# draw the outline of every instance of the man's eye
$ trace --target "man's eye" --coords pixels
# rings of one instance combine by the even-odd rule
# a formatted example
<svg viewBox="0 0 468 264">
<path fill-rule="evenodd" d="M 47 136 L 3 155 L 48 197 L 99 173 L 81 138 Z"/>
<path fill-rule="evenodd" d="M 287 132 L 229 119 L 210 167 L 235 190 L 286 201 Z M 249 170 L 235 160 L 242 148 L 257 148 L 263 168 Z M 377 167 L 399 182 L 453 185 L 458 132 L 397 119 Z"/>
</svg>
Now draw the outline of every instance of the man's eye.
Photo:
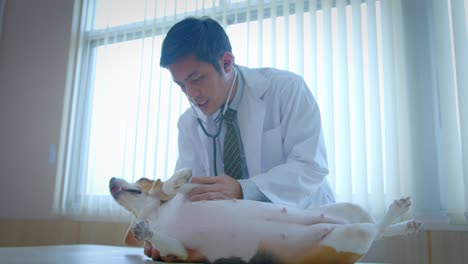
<svg viewBox="0 0 468 264">
<path fill-rule="evenodd" d="M 191 80 L 191 83 L 194 84 L 198 84 L 203 80 L 203 76 L 199 76 L 201 77 L 198 77 L 194 79 Z"/>
</svg>

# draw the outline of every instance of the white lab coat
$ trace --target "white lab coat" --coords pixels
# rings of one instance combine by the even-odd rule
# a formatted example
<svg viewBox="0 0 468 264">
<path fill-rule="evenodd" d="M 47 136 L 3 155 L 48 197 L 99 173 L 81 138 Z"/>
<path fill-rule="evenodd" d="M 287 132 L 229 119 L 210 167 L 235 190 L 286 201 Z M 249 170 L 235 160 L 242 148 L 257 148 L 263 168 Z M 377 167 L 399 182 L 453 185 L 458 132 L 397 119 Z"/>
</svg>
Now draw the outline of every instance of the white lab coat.
<svg viewBox="0 0 468 264">
<path fill-rule="evenodd" d="M 274 203 L 303 208 L 308 208 L 328 203 L 334 202 L 334 197 L 326 177 L 328 173 L 326 151 L 322 133 L 320 112 L 317 104 L 306 84 L 300 76 L 288 72 L 269 68 L 253 69 L 237 66 L 244 81 L 244 93 L 238 109 L 238 122 L 250 178 L 264 195 Z M 180 118 L 178 123 L 179 133 L 179 154 L 176 170 L 183 168 L 192 168 L 195 176 L 213 175 L 212 140 L 204 134 L 196 119 L 196 114 L 189 108 Z M 200 116 L 205 116 L 197 109 Z"/>
</svg>

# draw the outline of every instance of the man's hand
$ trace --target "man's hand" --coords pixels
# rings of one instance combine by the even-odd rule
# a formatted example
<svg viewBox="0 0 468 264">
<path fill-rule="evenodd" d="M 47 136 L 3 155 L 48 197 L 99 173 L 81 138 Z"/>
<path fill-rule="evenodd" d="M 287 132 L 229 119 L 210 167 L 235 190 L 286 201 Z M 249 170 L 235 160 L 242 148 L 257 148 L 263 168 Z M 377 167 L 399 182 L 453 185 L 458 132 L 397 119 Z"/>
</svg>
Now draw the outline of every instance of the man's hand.
<svg viewBox="0 0 468 264">
<path fill-rule="evenodd" d="M 222 174 L 218 176 L 192 177 L 191 183 L 202 184 L 202 185 L 194 188 L 186 194 L 190 201 L 210 200 L 237 199 L 242 199 L 243 197 L 241 186 L 239 182 L 235 179 L 225 174 Z"/>
<path fill-rule="evenodd" d="M 179 259 L 175 256 L 171 256 L 161 257 L 159 252 L 156 248 L 152 247 L 151 243 L 149 241 L 145 241 L 144 248 L 144 254 L 149 257 L 155 261 L 174 262 L 182 262 L 180 261 L 189 262 L 206 262 L 206 258 L 201 255 L 198 251 L 187 249 L 188 253 L 188 258 L 185 260 L 181 260 Z"/>
<path fill-rule="evenodd" d="M 144 254 L 149 257 L 156 261 L 161 259 L 159 254 L 160 254 L 158 250 L 152 247 L 151 243 L 147 241 L 145 241 L 144 248 Z"/>
</svg>

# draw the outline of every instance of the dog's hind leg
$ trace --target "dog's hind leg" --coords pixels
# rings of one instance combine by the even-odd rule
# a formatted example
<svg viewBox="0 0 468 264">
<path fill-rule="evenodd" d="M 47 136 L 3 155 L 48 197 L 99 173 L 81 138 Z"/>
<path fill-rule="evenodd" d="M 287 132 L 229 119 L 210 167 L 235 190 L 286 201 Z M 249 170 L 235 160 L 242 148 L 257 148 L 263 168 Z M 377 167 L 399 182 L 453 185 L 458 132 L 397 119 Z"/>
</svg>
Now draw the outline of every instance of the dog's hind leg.
<svg viewBox="0 0 468 264">
<path fill-rule="evenodd" d="M 394 224 L 391 225 L 386 228 L 382 235 L 383 236 L 388 236 L 407 235 L 412 234 L 417 232 L 420 228 L 422 224 L 420 221 L 414 220 L 408 220 L 406 221 Z"/>
<path fill-rule="evenodd" d="M 380 233 L 383 233 L 387 227 L 391 225 L 395 220 L 409 210 L 411 203 L 410 197 L 406 197 L 398 200 L 394 200 L 392 204 L 390 205 L 388 210 L 384 217 L 383 218 L 378 224 L 378 226 Z"/>
<path fill-rule="evenodd" d="M 292 263 L 297 264 L 320 263 L 341 263 L 345 264 L 350 263 L 354 263 L 360 259 L 370 248 L 376 236 L 377 232 L 375 224 L 371 223 L 359 223 L 355 224 L 336 225 L 333 230 L 320 241 L 319 245 L 312 247 L 308 250 L 303 250 L 304 254 L 296 254 L 298 257 Z"/>
<path fill-rule="evenodd" d="M 321 242 L 322 245 L 327 245 L 340 251 L 351 252 L 362 254 L 368 251 L 374 240 L 377 234 L 375 224 L 371 223 L 359 223 L 355 224 L 341 225 L 335 227 L 333 231 L 328 234 Z"/>
<path fill-rule="evenodd" d="M 325 215 L 332 216 L 336 218 L 345 220 L 347 224 L 360 223 L 371 223 L 375 222 L 373 218 L 360 206 L 356 204 L 350 203 L 336 203 L 334 204 L 330 204 L 321 206 L 321 207 L 317 209 Z"/>
</svg>

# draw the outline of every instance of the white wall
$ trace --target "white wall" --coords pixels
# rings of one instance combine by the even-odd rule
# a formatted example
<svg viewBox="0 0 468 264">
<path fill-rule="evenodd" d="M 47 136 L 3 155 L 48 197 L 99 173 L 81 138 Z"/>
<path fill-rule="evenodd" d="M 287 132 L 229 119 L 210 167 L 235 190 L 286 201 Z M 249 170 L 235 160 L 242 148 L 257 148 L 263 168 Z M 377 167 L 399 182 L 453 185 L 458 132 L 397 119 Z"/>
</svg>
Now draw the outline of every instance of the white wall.
<svg viewBox="0 0 468 264">
<path fill-rule="evenodd" d="M 49 164 L 49 149 L 51 144 L 58 145 L 64 92 L 73 7 L 73 0 L 7 0 L 4 17 L 2 38 L 0 44 L 0 119 L 0 138 L 1 142 L 0 155 L 1 164 L 0 175 L 2 181 L 0 195 L 0 218 L 42 219 L 51 217 L 55 178 L 56 164 Z"/>
</svg>

